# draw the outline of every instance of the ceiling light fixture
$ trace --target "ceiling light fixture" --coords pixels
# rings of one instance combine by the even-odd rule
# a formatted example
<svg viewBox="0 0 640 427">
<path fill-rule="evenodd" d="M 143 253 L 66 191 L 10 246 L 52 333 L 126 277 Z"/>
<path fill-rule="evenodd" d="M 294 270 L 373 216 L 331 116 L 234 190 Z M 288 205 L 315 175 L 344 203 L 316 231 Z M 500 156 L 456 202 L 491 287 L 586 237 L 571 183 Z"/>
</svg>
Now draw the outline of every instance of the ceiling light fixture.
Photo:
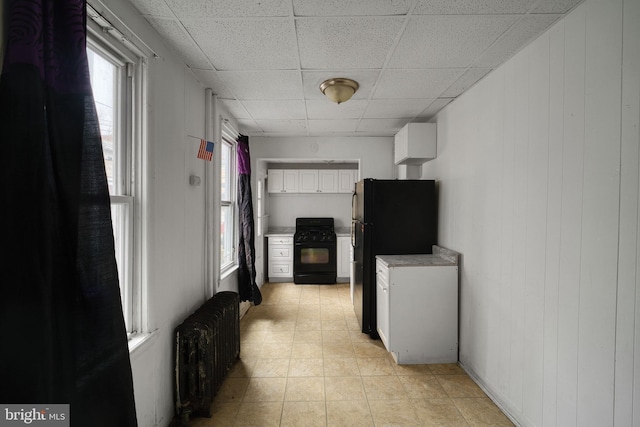
<svg viewBox="0 0 640 427">
<path fill-rule="evenodd" d="M 359 84 L 353 80 L 345 78 L 333 78 L 324 81 L 320 86 L 320 91 L 332 101 L 338 104 L 348 101 L 355 93 L 359 89 Z"/>
</svg>

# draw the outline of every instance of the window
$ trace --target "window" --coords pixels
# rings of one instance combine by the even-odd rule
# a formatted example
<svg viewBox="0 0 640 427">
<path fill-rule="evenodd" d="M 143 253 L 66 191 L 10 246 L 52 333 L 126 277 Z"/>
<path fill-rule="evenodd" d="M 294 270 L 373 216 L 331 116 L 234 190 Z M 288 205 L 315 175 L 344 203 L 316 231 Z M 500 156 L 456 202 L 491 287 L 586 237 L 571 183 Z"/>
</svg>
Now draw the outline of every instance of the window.
<svg viewBox="0 0 640 427">
<path fill-rule="evenodd" d="M 90 36 L 87 41 L 87 54 L 92 88 L 100 127 L 105 165 L 111 201 L 111 208 L 117 265 L 124 318 L 127 331 L 130 336 L 140 331 L 141 316 L 140 301 L 140 280 L 134 280 L 136 245 L 134 230 L 135 191 L 133 170 L 134 160 L 134 73 L 135 67 L 133 61 L 140 61 L 139 57 L 133 56 L 124 46 L 121 50 L 114 46 L 114 41 Z"/>
<path fill-rule="evenodd" d="M 223 124 L 222 141 L 220 145 L 221 175 L 221 210 L 220 239 L 221 244 L 220 251 L 220 264 L 222 272 L 236 265 L 237 229 L 237 209 L 235 201 L 236 189 L 236 168 L 235 143 L 235 137 L 236 133 L 227 124 Z"/>
</svg>

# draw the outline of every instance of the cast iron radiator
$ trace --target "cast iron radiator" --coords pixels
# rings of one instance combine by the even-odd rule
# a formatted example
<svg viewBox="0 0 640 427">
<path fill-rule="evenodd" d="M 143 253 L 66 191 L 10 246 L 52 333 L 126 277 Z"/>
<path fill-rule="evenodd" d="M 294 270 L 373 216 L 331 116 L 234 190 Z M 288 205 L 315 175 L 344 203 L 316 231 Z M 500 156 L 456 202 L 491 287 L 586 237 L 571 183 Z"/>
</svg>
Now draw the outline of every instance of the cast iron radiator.
<svg viewBox="0 0 640 427">
<path fill-rule="evenodd" d="M 217 293 L 175 328 L 176 344 L 175 382 L 176 388 L 176 413 L 187 421 L 190 415 L 211 417 L 210 406 L 224 379 L 239 355 L 240 349 L 239 296 L 236 292 L 223 291 Z"/>
</svg>

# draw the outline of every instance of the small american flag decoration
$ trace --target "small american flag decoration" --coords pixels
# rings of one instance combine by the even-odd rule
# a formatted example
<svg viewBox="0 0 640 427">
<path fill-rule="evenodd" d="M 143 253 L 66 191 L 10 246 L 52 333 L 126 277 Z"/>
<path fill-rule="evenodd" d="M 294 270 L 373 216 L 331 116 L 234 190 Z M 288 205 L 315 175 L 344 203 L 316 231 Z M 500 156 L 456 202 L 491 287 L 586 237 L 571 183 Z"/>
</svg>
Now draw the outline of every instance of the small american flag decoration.
<svg viewBox="0 0 640 427">
<path fill-rule="evenodd" d="M 201 139 L 200 145 L 197 157 L 211 162 L 212 158 L 214 146 L 214 142 L 208 141 Z"/>
</svg>

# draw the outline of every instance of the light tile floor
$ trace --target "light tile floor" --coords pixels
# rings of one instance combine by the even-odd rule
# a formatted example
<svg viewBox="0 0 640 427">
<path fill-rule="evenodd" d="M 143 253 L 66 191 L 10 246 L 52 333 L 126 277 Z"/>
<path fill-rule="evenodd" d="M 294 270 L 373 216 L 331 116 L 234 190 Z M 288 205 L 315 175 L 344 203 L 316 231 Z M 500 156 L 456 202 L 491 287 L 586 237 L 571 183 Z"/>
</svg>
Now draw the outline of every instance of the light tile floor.
<svg viewBox="0 0 640 427">
<path fill-rule="evenodd" d="M 297 285 L 290 283 L 267 283 L 262 288 L 263 301 L 261 305 L 251 307 L 241 321 L 241 354 L 219 391 L 212 406 L 212 418 L 192 418 L 190 427 L 219 426 L 340 426 L 513 426 L 511 422 L 460 367 L 454 364 L 426 365 L 397 365 L 380 340 L 373 340 L 360 332 L 351 301 L 348 284 L 326 285 Z"/>
</svg>

